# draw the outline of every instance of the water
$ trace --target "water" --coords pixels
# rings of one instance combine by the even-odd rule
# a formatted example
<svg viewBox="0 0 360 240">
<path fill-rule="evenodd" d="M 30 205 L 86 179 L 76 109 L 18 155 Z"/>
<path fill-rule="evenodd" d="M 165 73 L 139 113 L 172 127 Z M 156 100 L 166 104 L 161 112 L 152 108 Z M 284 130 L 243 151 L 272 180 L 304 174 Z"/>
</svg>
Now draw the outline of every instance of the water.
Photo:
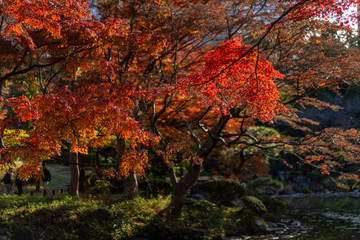
<svg viewBox="0 0 360 240">
<path fill-rule="evenodd" d="M 288 227 L 284 231 L 262 236 L 254 236 L 243 238 L 251 240 L 255 239 L 262 240 L 289 239 L 304 240 L 360 240 L 360 197 L 321 197 L 312 197 L 290 198 L 283 199 L 296 209 L 284 216 L 284 224 Z M 300 222 L 303 228 L 296 225 Z"/>
</svg>

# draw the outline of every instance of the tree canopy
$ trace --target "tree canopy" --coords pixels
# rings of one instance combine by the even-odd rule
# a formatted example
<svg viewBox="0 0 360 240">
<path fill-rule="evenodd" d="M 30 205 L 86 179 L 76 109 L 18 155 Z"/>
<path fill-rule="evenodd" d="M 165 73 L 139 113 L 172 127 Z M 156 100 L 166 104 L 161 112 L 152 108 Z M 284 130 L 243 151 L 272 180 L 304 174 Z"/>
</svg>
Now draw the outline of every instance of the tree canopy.
<svg viewBox="0 0 360 240">
<path fill-rule="evenodd" d="M 29 176 L 36 171 L 39 163 L 61 153 L 64 141 L 71 142 L 70 152 L 86 154 L 88 149 L 105 146 L 115 136 L 118 141 L 118 166 L 107 169 L 108 176 L 126 176 L 132 173 L 144 174 L 150 163 L 156 160 L 164 163 L 169 170 L 174 190 L 172 203 L 165 212 L 177 214 L 187 190 L 198 178 L 203 161 L 218 149 L 235 145 L 240 149 L 257 148 L 261 149 L 278 148 L 289 149 L 306 162 L 318 167 L 325 173 L 338 167 L 338 154 L 334 154 L 334 148 L 340 149 L 346 161 L 357 162 L 354 153 L 358 146 L 356 129 L 345 129 L 341 132 L 323 128 L 319 133 L 310 128 L 317 122 L 306 118 L 295 118 L 300 106 L 337 107 L 315 98 L 314 94 L 323 89 L 338 91 L 343 84 L 357 84 L 358 49 L 335 35 L 354 36 L 349 27 L 357 16 L 351 9 L 357 1 L 317 0 L 263 0 L 228 1 L 208 0 L 172 0 L 118 1 L 106 0 L 80 1 L 64 0 L 44 1 L 34 0 L 24 1 L 2 0 L 0 4 L 0 78 L 2 101 L 2 137 L 17 139 L 12 146 L 1 145 L 1 163 L 8 166 L 16 157 L 24 160 L 23 175 Z M 281 121 L 305 132 L 307 136 L 299 141 L 283 136 L 255 135 L 248 127 L 271 122 Z M 177 179 L 172 166 L 180 162 L 188 162 L 188 174 L 181 179 Z M 5 130 L 12 130 L 10 135 L 4 135 Z"/>
</svg>

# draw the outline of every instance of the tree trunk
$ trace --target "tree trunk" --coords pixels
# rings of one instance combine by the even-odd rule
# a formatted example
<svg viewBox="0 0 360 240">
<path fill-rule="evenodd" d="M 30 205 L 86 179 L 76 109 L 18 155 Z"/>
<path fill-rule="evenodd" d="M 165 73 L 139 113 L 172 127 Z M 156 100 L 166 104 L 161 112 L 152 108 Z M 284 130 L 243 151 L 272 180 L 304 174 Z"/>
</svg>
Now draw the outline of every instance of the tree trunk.
<svg viewBox="0 0 360 240">
<path fill-rule="evenodd" d="M 35 191 L 38 192 L 40 192 L 40 179 L 36 179 L 35 187 Z"/>
<path fill-rule="evenodd" d="M 79 166 L 78 153 L 74 153 L 70 152 L 69 154 L 69 158 L 71 175 L 71 179 L 70 183 L 69 194 L 73 196 L 79 196 L 79 177 L 80 173 L 79 170 Z"/>
<path fill-rule="evenodd" d="M 131 171 L 127 177 L 125 177 L 123 186 L 124 188 L 124 192 L 127 196 L 132 198 L 137 196 L 138 194 L 138 184 L 137 177 L 135 172 Z"/>
<path fill-rule="evenodd" d="M 175 176 L 171 177 L 172 178 L 173 185 L 173 191 L 171 201 L 167 208 L 160 212 L 160 215 L 164 217 L 168 217 L 166 216 L 178 218 L 180 216 L 182 208 L 186 195 L 187 192 L 190 188 L 197 180 L 199 176 L 201 168 L 201 164 L 197 165 L 194 165 L 190 168 L 188 173 L 185 176 L 185 177 L 178 182 L 173 182 L 173 181 L 177 181 L 176 180 Z"/>
<path fill-rule="evenodd" d="M 0 138 L 0 149 L 6 148 L 3 138 L 3 133 L 5 132 L 2 132 Z"/>
<path fill-rule="evenodd" d="M 137 196 L 138 194 L 138 183 L 136 173 L 132 171 L 130 171 L 128 176 L 124 178 L 123 186 L 123 190 L 124 192 L 127 196 L 132 198 Z M 119 164 L 121 163 L 122 159 L 123 156 L 126 149 L 126 144 L 124 139 L 120 137 L 117 138 L 116 158 L 117 159 Z"/>
<path fill-rule="evenodd" d="M 78 153 L 75 153 L 71 152 L 71 150 L 72 142 L 64 140 L 62 140 L 62 143 L 68 147 L 69 151 L 69 160 L 71 177 L 69 189 L 69 193 L 70 195 L 79 197 L 79 179 L 80 175 L 79 166 L 79 162 Z"/>
<path fill-rule="evenodd" d="M 179 181 L 176 180 L 176 177 L 173 171 L 170 174 L 170 178 L 173 186 L 173 190 L 171 202 L 167 208 L 160 212 L 160 216 L 171 216 L 176 218 L 180 216 L 182 207 L 188 190 L 197 180 L 199 176 L 202 165 L 200 164 L 194 164 L 189 170 L 187 174 Z M 205 157 L 209 155 L 219 141 L 219 137 L 222 131 L 231 117 L 228 115 L 223 115 L 218 121 L 216 125 L 212 128 L 209 135 L 204 140 L 203 144 L 199 144 L 197 151 L 197 156 L 204 159 Z M 235 109 L 231 112 L 234 116 L 238 115 L 240 109 Z M 215 135 L 218 138 L 214 138 Z"/>
</svg>

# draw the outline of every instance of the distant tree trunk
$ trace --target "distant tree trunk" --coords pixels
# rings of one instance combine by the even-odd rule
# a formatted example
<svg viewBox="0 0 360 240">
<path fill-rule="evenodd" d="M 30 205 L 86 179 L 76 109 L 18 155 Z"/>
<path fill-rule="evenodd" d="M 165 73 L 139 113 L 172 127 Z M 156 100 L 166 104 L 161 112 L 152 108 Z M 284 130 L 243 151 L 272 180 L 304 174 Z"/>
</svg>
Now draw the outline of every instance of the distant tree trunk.
<svg viewBox="0 0 360 240">
<path fill-rule="evenodd" d="M 6 148 L 6 147 L 3 140 L 3 135 L 2 137 L 3 133 L 3 131 L 1 135 L 0 138 L 0 149 Z"/>
<path fill-rule="evenodd" d="M 128 176 L 124 178 L 123 186 L 123 190 L 125 194 L 129 197 L 134 197 L 138 195 L 138 183 L 136 173 L 132 171 L 130 171 Z M 119 137 L 118 136 L 117 143 L 116 154 L 116 158 L 118 161 L 118 163 L 120 163 L 124 154 L 126 147 L 125 141 L 123 138 Z"/>
<path fill-rule="evenodd" d="M 71 175 L 70 186 L 69 190 L 69 194 L 73 196 L 79 196 L 79 177 L 80 173 L 79 168 L 79 162 L 78 153 L 74 153 L 70 152 L 69 154 L 69 158 Z"/>
<path fill-rule="evenodd" d="M 138 183 L 136 173 L 132 171 L 130 171 L 129 175 L 124 179 L 124 183 L 123 188 L 124 186 L 124 192 L 127 196 L 132 198 L 137 196 L 138 194 Z"/>
<path fill-rule="evenodd" d="M 35 190 L 36 192 L 40 192 L 40 179 L 36 179 L 35 186 Z"/>
<path fill-rule="evenodd" d="M 75 153 L 71 152 L 71 149 L 72 143 L 68 141 L 62 140 L 63 144 L 67 146 L 69 150 L 69 160 L 71 177 L 69 189 L 69 194 L 73 196 L 79 196 L 79 178 L 80 174 L 79 167 L 79 162 L 78 153 Z"/>
<path fill-rule="evenodd" d="M 100 165 L 100 154 L 98 150 L 96 153 L 95 164 L 95 165 L 96 171 Z"/>
</svg>

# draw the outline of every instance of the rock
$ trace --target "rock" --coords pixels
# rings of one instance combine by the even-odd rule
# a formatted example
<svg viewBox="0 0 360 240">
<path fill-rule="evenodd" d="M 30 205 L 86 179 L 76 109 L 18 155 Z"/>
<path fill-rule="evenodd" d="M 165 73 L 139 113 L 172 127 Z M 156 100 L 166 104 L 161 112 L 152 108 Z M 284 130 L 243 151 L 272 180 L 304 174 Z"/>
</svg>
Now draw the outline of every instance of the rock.
<svg viewBox="0 0 360 240">
<path fill-rule="evenodd" d="M 270 222 L 266 222 L 266 223 L 268 226 L 268 228 L 278 228 L 278 225 L 276 223 Z"/>
<path fill-rule="evenodd" d="M 232 201 L 231 200 L 231 204 L 235 207 L 242 208 L 245 206 L 243 201 L 240 199 L 236 199 Z"/>
<path fill-rule="evenodd" d="M 33 233 L 31 229 L 27 227 L 20 227 L 16 229 L 11 239 L 12 240 L 35 240 L 34 234 Z"/>
<path fill-rule="evenodd" d="M 287 229 L 287 226 L 283 223 L 277 223 L 277 226 L 280 228 Z"/>
<path fill-rule="evenodd" d="M 284 224 L 279 223 L 279 224 L 271 222 L 266 222 L 267 225 L 266 232 L 271 233 L 275 233 L 280 234 L 285 232 L 287 228 L 286 227 Z"/>
<path fill-rule="evenodd" d="M 291 222 L 292 227 L 296 229 L 300 232 L 305 233 L 306 231 L 306 230 L 299 221 L 294 220 L 294 221 Z"/>
<path fill-rule="evenodd" d="M 266 227 L 265 223 L 263 219 L 253 219 L 252 223 L 251 224 L 252 231 L 256 234 L 265 232 L 266 231 Z"/>
<path fill-rule="evenodd" d="M 198 200 L 205 200 L 207 199 L 202 196 L 203 195 L 198 194 L 194 194 L 194 195 L 187 196 L 187 198 Z"/>
</svg>

